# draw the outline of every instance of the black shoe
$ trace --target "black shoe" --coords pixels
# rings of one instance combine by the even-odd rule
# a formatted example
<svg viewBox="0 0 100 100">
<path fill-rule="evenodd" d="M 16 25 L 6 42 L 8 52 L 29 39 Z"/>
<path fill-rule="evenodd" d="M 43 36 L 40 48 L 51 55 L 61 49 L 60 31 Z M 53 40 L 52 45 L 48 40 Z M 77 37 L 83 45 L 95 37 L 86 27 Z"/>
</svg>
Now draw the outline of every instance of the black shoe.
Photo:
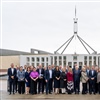
<svg viewBox="0 0 100 100">
<path fill-rule="evenodd" d="M 91 95 L 93 93 L 88 93 Z"/>
<path fill-rule="evenodd" d="M 96 93 L 93 94 L 96 95 Z"/>
<path fill-rule="evenodd" d="M 52 94 L 50 91 L 49 94 Z"/>
<path fill-rule="evenodd" d="M 81 93 L 84 94 L 86 93 Z"/>
<path fill-rule="evenodd" d="M 14 92 L 13 94 L 15 94 Z"/>
<path fill-rule="evenodd" d="M 11 93 L 8 94 L 11 95 Z"/>
</svg>

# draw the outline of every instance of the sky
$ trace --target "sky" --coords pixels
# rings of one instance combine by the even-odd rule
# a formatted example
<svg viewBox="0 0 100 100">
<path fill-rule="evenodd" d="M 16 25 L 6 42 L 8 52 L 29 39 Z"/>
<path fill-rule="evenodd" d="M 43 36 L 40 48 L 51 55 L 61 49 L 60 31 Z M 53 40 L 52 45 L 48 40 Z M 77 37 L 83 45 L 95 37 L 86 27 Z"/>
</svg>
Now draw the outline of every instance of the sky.
<svg viewBox="0 0 100 100">
<path fill-rule="evenodd" d="M 100 53 L 100 49 L 99 45 L 100 41 L 100 2 L 58 2 L 55 0 L 56 2 L 2 2 L 2 47 L 0 48 L 7 49 L 16 50 L 29 52 L 31 48 L 39 49 L 53 53 L 55 51 L 66 41 L 74 34 L 73 30 L 74 28 L 74 24 L 73 19 L 75 16 L 75 5 L 77 10 L 78 26 L 78 35 L 83 39 L 94 49 L 99 53 Z M 74 38 L 64 53 L 67 54 L 72 54 L 75 52 L 79 54 L 84 54 L 88 53 L 86 51 L 77 38 Z M 57 52 L 61 53 L 64 48 Z M 91 53 L 93 52 L 89 49 Z M 10 1 L 14 1 L 14 0 L 10 0 Z M 43 0 L 39 0 L 37 1 L 41 1 Z M 16 0 L 16 1 L 20 1 L 18 0 Z M 5 1 L 7 0 L 2 0 Z"/>
</svg>

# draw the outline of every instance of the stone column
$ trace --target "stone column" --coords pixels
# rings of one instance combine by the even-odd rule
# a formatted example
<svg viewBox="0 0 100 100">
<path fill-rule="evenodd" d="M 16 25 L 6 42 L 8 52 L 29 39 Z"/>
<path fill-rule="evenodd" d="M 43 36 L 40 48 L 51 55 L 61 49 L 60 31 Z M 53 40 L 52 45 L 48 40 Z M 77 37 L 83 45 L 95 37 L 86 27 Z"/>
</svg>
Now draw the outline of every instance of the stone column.
<svg viewBox="0 0 100 100">
<path fill-rule="evenodd" d="M 59 66 L 59 56 L 57 56 L 57 66 Z"/>
<path fill-rule="evenodd" d="M 43 57 L 39 57 L 39 61 L 40 59 L 39 64 L 42 65 L 42 63 L 41 58 Z"/>
<path fill-rule="evenodd" d="M 63 54 L 62 57 L 62 67 L 64 67 L 63 64 Z"/>
<path fill-rule="evenodd" d="M 94 60 L 92 55 L 92 65 L 94 65 Z"/>
<path fill-rule="evenodd" d="M 34 59 L 35 57 L 35 61 L 34 64 L 36 68 L 37 66 L 37 60 L 35 56 Z"/>
</svg>

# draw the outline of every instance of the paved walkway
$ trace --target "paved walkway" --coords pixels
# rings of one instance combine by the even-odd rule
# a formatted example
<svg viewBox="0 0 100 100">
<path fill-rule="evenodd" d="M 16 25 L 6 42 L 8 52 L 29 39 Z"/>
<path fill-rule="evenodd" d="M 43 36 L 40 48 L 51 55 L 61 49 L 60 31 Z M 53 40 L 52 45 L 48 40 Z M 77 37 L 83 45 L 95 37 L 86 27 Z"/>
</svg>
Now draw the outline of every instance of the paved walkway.
<svg viewBox="0 0 100 100">
<path fill-rule="evenodd" d="M 30 95 L 23 94 L 23 96 L 21 93 L 21 95 L 17 93 L 15 95 L 11 94 L 13 95 L 9 95 L 9 93 L 7 91 L 7 80 L 0 80 L 0 100 L 25 100 L 23 99 L 28 100 L 34 100 L 32 99 L 37 100 L 42 100 L 46 99 L 51 100 L 100 100 L 100 95 L 99 94 L 93 95 L 94 94 L 90 95 L 89 94 L 85 95 L 79 94 L 80 95 L 76 94 L 78 95 L 73 94 L 71 95 L 65 94 L 61 94 L 57 95 L 53 94 L 46 95 L 44 94 Z"/>
</svg>

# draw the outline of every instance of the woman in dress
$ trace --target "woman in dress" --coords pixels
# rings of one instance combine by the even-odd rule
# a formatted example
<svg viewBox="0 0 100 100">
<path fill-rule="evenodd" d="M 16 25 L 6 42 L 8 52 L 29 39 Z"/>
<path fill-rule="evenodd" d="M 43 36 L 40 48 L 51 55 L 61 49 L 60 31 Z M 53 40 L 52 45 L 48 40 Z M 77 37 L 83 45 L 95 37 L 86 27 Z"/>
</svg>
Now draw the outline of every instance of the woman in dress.
<svg viewBox="0 0 100 100">
<path fill-rule="evenodd" d="M 73 73 L 72 68 L 69 68 L 67 75 L 67 90 L 68 94 L 72 94 L 73 92 Z"/>
<path fill-rule="evenodd" d="M 30 67 L 27 67 L 27 71 L 25 72 L 25 76 L 26 88 L 26 94 L 29 94 L 30 86 Z"/>
<path fill-rule="evenodd" d="M 35 67 L 34 67 L 32 72 L 30 74 L 31 82 L 30 91 L 32 95 L 35 94 L 37 94 L 37 80 L 39 76 L 38 72 L 37 72 Z"/>
<path fill-rule="evenodd" d="M 54 72 L 54 82 L 55 94 L 59 93 L 60 83 L 60 74 L 59 67 L 57 65 Z"/>
<path fill-rule="evenodd" d="M 62 71 L 60 75 L 60 87 L 62 94 L 65 94 L 66 84 L 66 72 L 65 68 L 62 68 Z"/>
</svg>

